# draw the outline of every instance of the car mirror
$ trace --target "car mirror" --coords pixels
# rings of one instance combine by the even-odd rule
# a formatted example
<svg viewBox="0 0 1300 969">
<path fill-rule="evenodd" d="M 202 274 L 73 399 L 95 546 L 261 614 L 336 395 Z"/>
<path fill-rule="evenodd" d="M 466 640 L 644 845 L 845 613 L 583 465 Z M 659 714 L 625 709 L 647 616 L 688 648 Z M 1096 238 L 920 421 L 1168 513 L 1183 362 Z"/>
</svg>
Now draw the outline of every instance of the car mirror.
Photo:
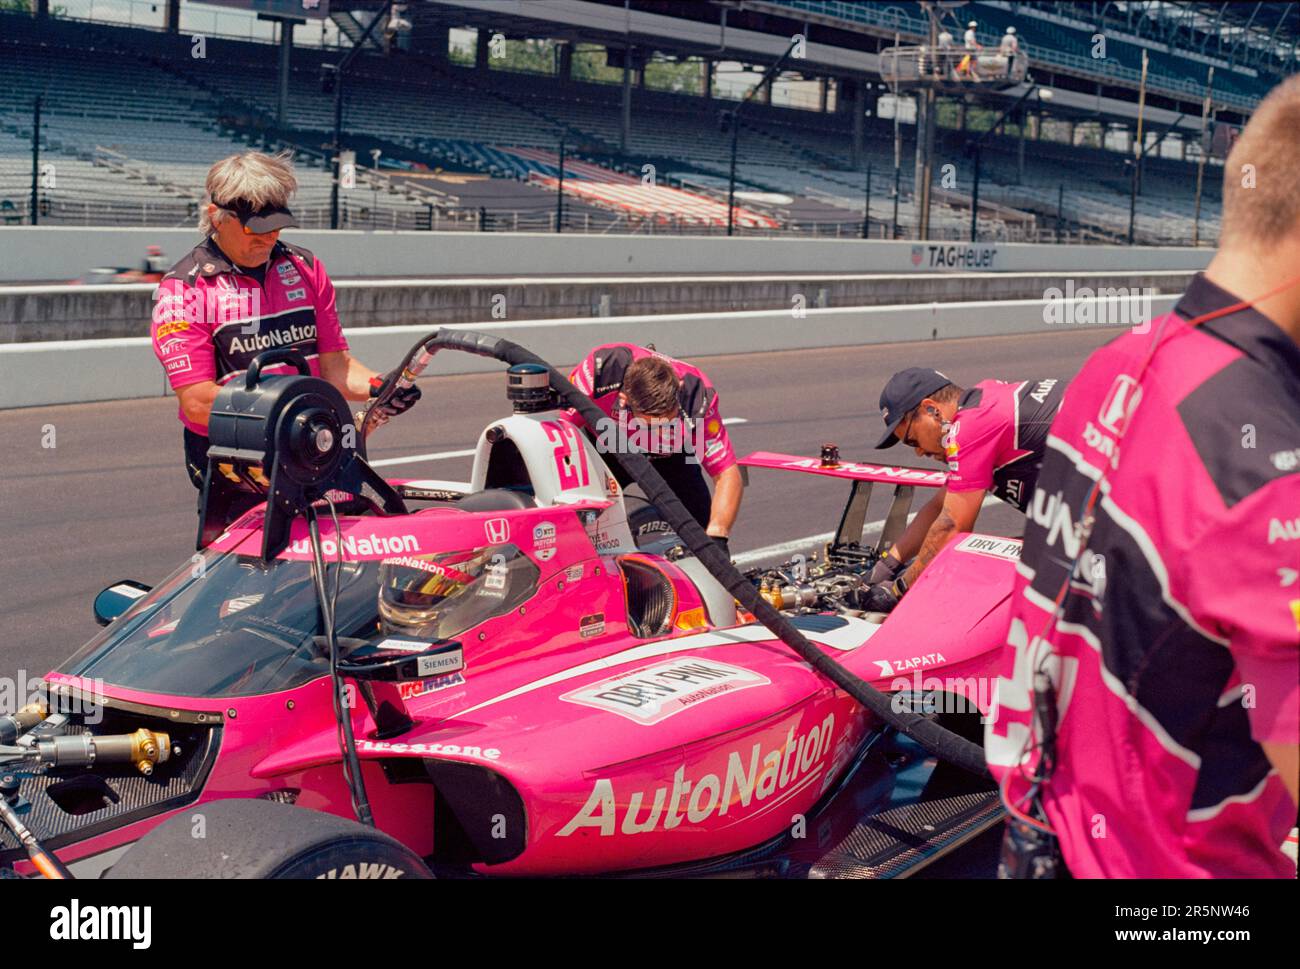
<svg viewBox="0 0 1300 969">
<path fill-rule="evenodd" d="M 102 590 L 94 599 L 93 610 L 96 622 L 102 626 L 107 626 L 131 608 L 136 602 L 150 591 L 152 587 L 133 580 L 122 580 Z"/>
</svg>

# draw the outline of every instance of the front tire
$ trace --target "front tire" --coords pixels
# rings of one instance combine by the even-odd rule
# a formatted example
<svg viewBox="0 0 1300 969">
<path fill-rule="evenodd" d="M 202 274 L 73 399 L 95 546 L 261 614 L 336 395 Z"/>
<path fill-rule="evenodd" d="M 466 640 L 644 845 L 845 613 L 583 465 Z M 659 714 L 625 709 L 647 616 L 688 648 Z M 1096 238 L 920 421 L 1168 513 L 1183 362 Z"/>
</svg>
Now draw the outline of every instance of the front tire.
<svg viewBox="0 0 1300 969">
<path fill-rule="evenodd" d="M 231 799 L 196 805 L 177 814 L 135 843 L 103 877 L 114 879 L 154 878 L 275 879 L 431 879 L 432 873 L 415 853 L 385 833 L 338 816 L 263 800 Z"/>
</svg>

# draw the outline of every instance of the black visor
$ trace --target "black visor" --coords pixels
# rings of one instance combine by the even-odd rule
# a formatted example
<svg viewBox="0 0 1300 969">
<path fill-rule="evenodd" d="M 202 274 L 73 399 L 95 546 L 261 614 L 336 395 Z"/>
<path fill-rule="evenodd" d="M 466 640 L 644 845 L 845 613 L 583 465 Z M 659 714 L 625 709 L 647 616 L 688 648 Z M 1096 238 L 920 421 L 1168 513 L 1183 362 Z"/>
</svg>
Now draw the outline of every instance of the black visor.
<svg viewBox="0 0 1300 969">
<path fill-rule="evenodd" d="M 234 214 L 245 228 L 254 233 L 265 233 L 298 225 L 291 211 L 285 206 L 268 205 L 256 210 L 246 200 L 236 200 L 228 204 L 219 204 L 220 208 Z"/>
</svg>

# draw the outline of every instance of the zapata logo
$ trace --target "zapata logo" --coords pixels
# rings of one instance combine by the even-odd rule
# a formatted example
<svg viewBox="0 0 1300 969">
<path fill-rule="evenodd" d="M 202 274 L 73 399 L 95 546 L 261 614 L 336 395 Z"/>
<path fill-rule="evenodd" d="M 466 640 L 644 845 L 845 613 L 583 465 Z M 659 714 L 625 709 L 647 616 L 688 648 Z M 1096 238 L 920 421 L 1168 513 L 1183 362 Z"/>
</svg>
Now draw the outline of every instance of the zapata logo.
<svg viewBox="0 0 1300 969">
<path fill-rule="evenodd" d="M 923 257 L 923 247 L 919 246 L 913 246 L 911 249 L 911 261 L 914 266 L 918 266 L 921 264 Z"/>
</svg>

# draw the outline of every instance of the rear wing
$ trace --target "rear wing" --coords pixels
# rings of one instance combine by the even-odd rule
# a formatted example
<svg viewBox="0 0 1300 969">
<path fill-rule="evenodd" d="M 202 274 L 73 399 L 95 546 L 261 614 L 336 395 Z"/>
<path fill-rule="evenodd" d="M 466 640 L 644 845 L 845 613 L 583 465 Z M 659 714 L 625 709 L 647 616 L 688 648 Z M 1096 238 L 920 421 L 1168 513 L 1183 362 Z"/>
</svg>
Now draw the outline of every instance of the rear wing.
<svg viewBox="0 0 1300 969">
<path fill-rule="evenodd" d="M 820 459 L 762 451 L 758 451 L 738 460 L 741 466 L 783 470 L 792 470 L 859 481 L 887 483 L 905 483 L 916 486 L 937 488 L 945 485 L 947 472 L 895 466 L 885 466 L 841 461 L 833 465 L 824 465 Z"/>
<path fill-rule="evenodd" d="M 852 481 L 852 487 L 838 527 L 828 549 L 828 556 L 853 557 L 860 555 L 868 505 L 874 484 L 881 483 L 894 485 L 892 501 L 878 541 L 874 548 L 876 555 L 881 554 L 894 543 L 906 527 L 915 488 L 942 488 L 946 483 L 947 471 L 888 466 L 841 461 L 824 465 L 821 459 L 772 452 L 758 451 L 738 460 L 748 484 L 748 469 L 755 468 L 794 471 Z"/>
</svg>

